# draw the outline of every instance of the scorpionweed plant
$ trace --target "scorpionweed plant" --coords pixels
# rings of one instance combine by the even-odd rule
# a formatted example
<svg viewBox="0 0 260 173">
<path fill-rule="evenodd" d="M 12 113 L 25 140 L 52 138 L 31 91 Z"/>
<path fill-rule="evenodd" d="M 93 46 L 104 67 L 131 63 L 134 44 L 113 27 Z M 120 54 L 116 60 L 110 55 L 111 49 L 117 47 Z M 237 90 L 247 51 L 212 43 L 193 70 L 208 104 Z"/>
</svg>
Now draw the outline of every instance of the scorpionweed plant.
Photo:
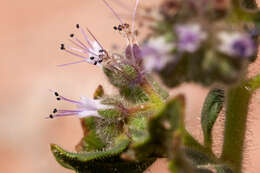
<svg viewBox="0 0 260 173">
<path fill-rule="evenodd" d="M 86 40 L 79 40 L 74 33 L 70 35 L 70 44 L 61 44 L 61 50 L 74 56 L 81 60 L 59 66 L 64 66 L 86 62 L 98 66 L 104 73 L 111 84 L 119 90 L 118 95 L 107 95 L 102 86 L 98 86 L 93 98 L 82 97 L 78 100 L 72 100 L 52 91 L 58 100 L 69 102 L 77 106 L 75 110 L 54 109 L 49 118 L 53 118 L 65 116 L 78 116 L 81 120 L 84 136 L 76 147 L 76 153 L 67 151 L 55 144 L 51 144 L 51 150 L 56 159 L 63 167 L 74 170 L 78 173 L 140 173 L 144 171 L 158 158 L 167 158 L 169 163 L 169 170 L 174 173 L 242 173 L 242 166 L 248 108 L 252 94 L 260 87 L 260 74 L 252 78 L 247 77 L 247 67 L 256 60 L 260 28 L 260 13 L 254 0 L 165 0 L 155 8 L 144 8 L 137 13 L 139 0 L 136 0 L 131 24 L 124 22 L 107 1 L 103 0 L 105 4 L 117 19 L 119 23 L 111 28 L 119 32 L 127 41 L 124 53 L 112 52 L 103 47 L 91 31 L 77 24 L 76 27 Z M 162 84 L 172 89 L 185 82 L 192 82 L 210 88 L 201 112 L 201 124 L 203 132 L 204 143 L 199 143 L 186 129 L 184 120 L 185 106 L 185 95 L 179 95 L 173 98 L 163 89 Z M 222 152 L 219 158 L 212 148 L 213 137 L 212 128 L 223 107 L 225 107 L 225 121 Z M 138 31 L 135 26 L 136 17 L 149 26 L 151 33 L 142 43 L 137 43 L 137 35 Z M 153 78 L 154 74 L 158 76 L 163 84 L 157 83 Z"/>
</svg>

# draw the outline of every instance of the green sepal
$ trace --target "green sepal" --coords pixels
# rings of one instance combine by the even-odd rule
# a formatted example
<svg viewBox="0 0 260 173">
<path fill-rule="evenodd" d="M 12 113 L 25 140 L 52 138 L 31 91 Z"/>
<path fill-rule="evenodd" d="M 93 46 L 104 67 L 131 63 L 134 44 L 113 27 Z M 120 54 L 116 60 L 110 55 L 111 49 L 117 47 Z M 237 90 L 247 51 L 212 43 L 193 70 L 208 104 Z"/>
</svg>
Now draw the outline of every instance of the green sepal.
<svg viewBox="0 0 260 173">
<path fill-rule="evenodd" d="M 77 152 L 88 151 L 93 151 L 100 150 L 106 147 L 108 144 L 113 143 L 115 137 L 122 133 L 123 129 L 121 121 L 119 120 L 120 118 L 121 113 L 117 110 L 113 109 L 108 109 L 106 110 L 100 110 L 98 111 L 100 116 L 105 117 L 103 118 L 89 117 L 82 119 L 81 118 L 81 123 L 83 130 L 84 135 L 80 142 L 76 147 Z"/>
<path fill-rule="evenodd" d="M 222 109 L 224 102 L 224 91 L 221 89 L 212 89 L 208 94 L 204 102 L 201 115 L 201 124 L 203 132 L 204 138 L 204 142 L 205 146 L 211 148 L 212 142 L 212 129 L 219 114 Z"/>
<path fill-rule="evenodd" d="M 88 117 L 81 120 L 81 123 L 84 135 L 80 142 L 76 147 L 76 149 L 78 152 L 85 151 L 93 151 L 100 150 L 105 147 L 105 143 L 96 132 L 96 118 L 92 117 Z"/>
<path fill-rule="evenodd" d="M 126 64 L 121 64 L 120 67 L 121 71 L 118 71 L 118 70 L 105 67 L 103 69 L 104 72 L 108 78 L 111 84 L 115 85 L 114 86 L 119 88 L 126 87 L 132 83 L 130 82 L 132 82 L 136 79 L 138 74 L 136 70 L 131 66 Z"/>
<path fill-rule="evenodd" d="M 136 103 L 147 102 L 149 99 L 145 92 L 144 92 L 142 87 L 138 85 L 131 85 L 124 87 L 120 88 L 120 95 L 125 96 L 123 97 L 130 101 L 134 103 Z"/>
<path fill-rule="evenodd" d="M 142 159 L 147 157 L 156 156 L 162 157 L 167 155 L 171 151 L 170 147 L 173 141 L 173 131 L 180 130 L 184 130 L 184 109 L 185 105 L 184 100 L 184 96 L 180 95 L 173 99 L 168 102 L 161 110 L 156 110 L 159 112 L 146 112 L 151 116 L 146 116 L 149 118 L 140 118 L 143 122 L 142 126 L 139 126 L 139 128 L 135 128 L 130 126 L 130 130 L 132 131 L 136 130 L 134 135 L 134 139 L 135 139 L 132 143 L 130 147 L 134 151 L 135 155 L 138 159 Z M 134 124 L 132 121 L 130 124 Z"/>
</svg>

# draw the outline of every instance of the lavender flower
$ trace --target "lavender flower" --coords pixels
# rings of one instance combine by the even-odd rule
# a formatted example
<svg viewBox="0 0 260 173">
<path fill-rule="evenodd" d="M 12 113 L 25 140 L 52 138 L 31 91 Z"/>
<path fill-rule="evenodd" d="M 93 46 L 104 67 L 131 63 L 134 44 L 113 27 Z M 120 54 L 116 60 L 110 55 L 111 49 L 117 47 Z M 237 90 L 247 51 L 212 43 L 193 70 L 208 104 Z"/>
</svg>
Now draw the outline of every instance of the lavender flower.
<svg viewBox="0 0 260 173">
<path fill-rule="evenodd" d="M 103 48 L 101 44 L 100 44 L 92 33 L 87 29 L 87 30 L 89 33 L 94 39 L 95 40 L 90 40 L 86 33 L 84 29 L 81 28 L 79 24 L 76 25 L 76 26 L 80 31 L 84 37 L 85 38 L 85 42 L 80 41 L 78 38 L 76 38 L 74 34 L 72 34 L 70 35 L 71 39 L 68 40 L 75 46 L 75 47 L 68 45 L 61 44 L 61 50 L 63 50 L 68 53 L 72 55 L 83 59 L 84 60 L 76 61 L 71 63 L 59 65 L 59 66 L 63 66 L 81 63 L 83 62 L 87 62 L 91 64 L 97 65 L 101 65 L 102 62 L 104 58 L 105 55 L 106 57 L 106 52 Z"/>
<path fill-rule="evenodd" d="M 158 71 L 162 69 L 168 63 L 171 58 L 169 53 L 175 47 L 173 43 L 166 43 L 165 39 L 162 37 L 156 37 L 158 38 L 150 39 L 143 47 L 142 52 L 144 67 L 146 71 Z"/>
<path fill-rule="evenodd" d="M 230 56 L 241 57 L 248 57 L 252 56 L 255 52 L 255 45 L 253 41 L 249 35 L 248 34 L 236 32 L 230 33 L 223 31 L 218 34 L 218 37 L 221 43 L 220 44 L 218 48 L 219 51 L 226 54 Z"/>
<path fill-rule="evenodd" d="M 102 104 L 101 102 L 102 100 L 95 99 L 91 99 L 83 96 L 81 97 L 80 101 L 77 101 L 66 98 L 60 95 L 56 92 L 54 92 L 54 93 L 57 98 L 57 100 L 62 100 L 67 101 L 76 105 L 77 107 L 77 109 L 73 110 L 68 110 L 56 109 L 56 107 L 53 111 L 53 114 L 49 114 L 51 115 L 47 118 L 50 118 L 75 115 L 81 118 L 94 116 L 95 117 L 101 117 L 98 112 L 100 110 L 112 109 L 113 107 L 114 106 L 106 105 Z"/>
<path fill-rule="evenodd" d="M 207 34 L 204 32 L 202 30 L 199 24 L 178 24 L 175 29 L 177 37 L 178 37 L 177 46 L 180 51 L 185 51 L 191 53 L 192 53 L 198 50 L 201 45 L 201 42 L 205 40 L 207 38 Z"/>
</svg>

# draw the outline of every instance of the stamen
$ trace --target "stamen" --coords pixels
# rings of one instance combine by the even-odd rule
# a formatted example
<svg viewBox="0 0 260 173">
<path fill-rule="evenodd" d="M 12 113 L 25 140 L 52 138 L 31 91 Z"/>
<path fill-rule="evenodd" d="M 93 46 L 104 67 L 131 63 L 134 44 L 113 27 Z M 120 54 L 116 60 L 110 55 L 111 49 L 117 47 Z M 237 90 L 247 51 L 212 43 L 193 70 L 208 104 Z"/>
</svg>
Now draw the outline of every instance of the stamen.
<svg viewBox="0 0 260 173">
<path fill-rule="evenodd" d="M 82 105 L 82 103 L 78 101 L 76 101 L 66 98 L 62 96 L 60 96 L 60 99 L 70 102 L 76 104 Z"/>
<path fill-rule="evenodd" d="M 74 37 L 74 34 L 70 34 L 70 37 Z"/>
<path fill-rule="evenodd" d="M 85 60 L 80 60 L 82 61 L 78 61 L 64 64 L 58 65 L 58 67 L 62 67 L 70 65 L 79 64 L 80 63 L 87 62 L 91 64 L 89 61 Z"/>
<path fill-rule="evenodd" d="M 76 24 L 76 28 L 80 28 L 80 25 L 78 24 Z"/>
<path fill-rule="evenodd" d="M 54 95 L 58 97 L 59 96 L 58 92 L 54 92 Z"/>
<path fill-rule="evenodd" d="M 94 59 L 93 55 L 92 57 L 90 57 L 91 60 L 95 60 Z"/>
<path fill-rule="evenodd" d="M 78 54 L 65 49 L 66 52 L 73 55 L 84 59 L 88 59 L 89 58 Z"/>
<path fill-rule="evenodd" d="M 130 12 L 132 12 L 130 8 L 129 10 L 129 7 L 125 4 L 123 3 L 119 0 L 112 0 L 119 5 L 121 7 L 126 10 Z"/>
<path fill-rule="evenodd" d="M 104 49 L 102 45 L 101 45 L 99 41 L 98 41 L 94 35 L 95 34 L 91 34 L 93 33 L 87 28 L 86 28 L 89 33 L 92 37 L 98 44 L 104 51 Z"/>
<path fill-rule="evenodd" d="M 76 39 L 75 40 L 75 41 L 74 41 L 70 39 L 69 39 L 74 45 L 88 52 L 89 53 L 94 54 L 92 55 L 99 56 L 97 54 L 91 51 L 90 51 L 88 47 L 85 47 L 87 46 L 83 44 L 80 40 Z M 73 47 L 69 47 L 70 49 Z M 76 40 L 78 42 L 75 42 Z M 76 49 L 74 48 L 73 48 L 74 50 Z M 77 49 L 76 51 L 78 51 Z"/>
<path fill-rule="evenodd" d="M 132 32 L 131 30 L 132 34 L 134 34 L 135 26 L 135 21 L 137 9 L 139 4 L 140 0 L 136 0 L 135 8 L 134 8 L 132 22 Z"/>
<path fill-rule="evenodd" d="M 50 113 L 49 118 L 53 119 L 54 118 L 52 114 L 51 115 Z"/>
<path fill-rule="evenodd" d="M 103 1 L 105 4 L 111 11 L 114 15 L 120 22 L 122 25 L 123 23 L 123 22 L 119 16 L 109 4 L 104 0 Z"/>
<path fill-rule="evenodd" d="M 58 97 L 56 98 L 58 101 L 62 99 Z"/>
<path fill-rule="evenodd" d="M 64 44 L 61 44 L 61 45 L 60 49 L 63 50 L 65 49 Z"/>
<path fill-rule="evenodd" d="M 97 61 L 96 62 L 95 60 L 94 65 L 97 65 Z"/>
<path fill-rule="evenodd" d="M 92 43 L 91 42 L 89 38 L 84 30 L 84 29 L 81 28 L 81 27 L 77 28 L 81 30 L 80 31 L 84 37 L 90 47 L 93 49 Z"/>
<path fill-rule="evenodd" d="M 120 31 L 122 31 L 122 25 L 118 25 L 117 29 Z"/>
<path fill-rule="evenodd" d="M 113 29 L 116 30 L 118 29 L 117 26 L 114 26 Z"/>
<path fill-rule="evenodd" d="M 53 111 L 54 115 L 57 111 L 56 107 Z"/>
</svg>

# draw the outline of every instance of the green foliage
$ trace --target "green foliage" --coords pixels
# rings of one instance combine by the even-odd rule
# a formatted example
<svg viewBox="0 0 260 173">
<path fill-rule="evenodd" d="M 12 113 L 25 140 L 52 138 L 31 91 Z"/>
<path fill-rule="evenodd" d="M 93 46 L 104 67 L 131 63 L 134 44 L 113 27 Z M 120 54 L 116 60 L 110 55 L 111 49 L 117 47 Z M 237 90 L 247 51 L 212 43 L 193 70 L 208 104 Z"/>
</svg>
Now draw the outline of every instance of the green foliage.
<svg viewBox="0 0 260 173">
<path fill-rule="evenodd" d="M 186 82 L 194 82 L 211 88 L 204 102 L 201 114 L 201 125 L 205 144 L 200 144 L 188 131 L 185 126 L 185 111 L 186 107 L 184 94 L 168 99 L 169 94 L 146 72 L 138 45 L 135 49 L 128 46 L 125 57 L 118 59 L 105 53 L 99 56 L 108 59 L 102 68 L 110 83 L 118 89 L 118 95 L 109 97 L 99 85 L 94 94 L 94 103 L 101 103 L 96 107 L 86 103 L 76 102 L 81 109 L 93 111 L 100 116 L 82 118 L 81 123 L 83 131 L 83 136 L 76 148 L 77 153 L 67 151 L 55 144 L 51 144 L 51 150 L 58 163 L 64 167 L 73 170 L 78 173 L 142 173 L 158 158 L 167 158 L 169 162 L 169 170 L 173 173 L 242 173 L 242 166 L 248 107 L 251 97 L 256 89 L 260 88 L 260 75 L 246 80 L 245 73 L 249 64 L 255 61 L 256 53 L 250 57 L 240 57 L 223 53 L 216 48 L 219 41 L 216 37 L 216 33 L 224 29 L 231 28 L 244 34 L 249 34 L 257 44 L 260 31 L 260 12 L 256 8 L 255 0 L 231 0 L 230 4 L 219 7 L 218 1 L 211 1 L 204 7 L 200 7 L 202 1 L 181 1 L 165 0 L 160 7 L 160 19 L 154 22 L 153 35 L 165 38 L 166 42 L 173 45 L 169 54 L 169 62 L 161 69 L 156 71 L 164 83 L 169 87 L 175 87 Z M 202 42 L 200 47 L 194 52 L 179 51 L 177 47 L 178 35 L 175 29 L 177 25 L 194 22 L 204 25 L 203 30 L 207 30 L 208 39 Z M 225 115 L 224 143 L 220 159 L 216 156 L 212 148 L 213 137 L 212 130 L 217 119 L 224 105 L 226 105 Z M 212 88 L 213 83 L 223 88 L 224 89 Z M 130 42 L 135 43 L 134 37 Z M 132 39 L 129 34 L 127 38 Z"/>
<path fill-rule="evenodd" d="M 161 157 L 167 155 L 170 151 L 170 147 L 173 141 L 173 132 L 179 129 L 183 129 L 184 111 L 184 96 L 178 96 L 167 103 L 165 107 L 153 115 L 149 117 L 149 120 L 146 129 L 143 129 L 142 136 L 139 137 L 138 140 L 134 141 L 131 146 L 133 149 L 137 158 L 142 158 L 152 156 L 157 156 Z"/>
<path fill-rule="evenodd" d="M 212 129 L 215 122 L 219 114 L 222 109 L 224 101 L 224 91 L 220 89 L 212 89 L 208 94 L 208 95 L 204 103 L 201 115 L 201 123 L 204 136 L 204 143 L 207 147 L 211 148 L 212 144 Z"/>
<path fill-rule="evenodd" d="M 67 168 L 69 168 L 81 173 L 93 173 L 104 172 L 113 173 L 125 171 L 126 172 L 130 172 L 130 170 L 134 169 L 138 170 L 142 170 L 142 166 L 143 167 L 147 168 L 144 166 L 150 161 L 142 162 L 129 162 L 121 160 L 118 155 L 124 151 L 126 149 L 130 142 L 128 138 L 124 136 L 119 136 L 116 140 L 114 146 L 100 151 L 90 152 L 74 153 L 68 152 L 64 150 L 58 146 L 53 144 L 51 145 L 51 149 L 57 161 L 63 166 Z"/>
</svg>

